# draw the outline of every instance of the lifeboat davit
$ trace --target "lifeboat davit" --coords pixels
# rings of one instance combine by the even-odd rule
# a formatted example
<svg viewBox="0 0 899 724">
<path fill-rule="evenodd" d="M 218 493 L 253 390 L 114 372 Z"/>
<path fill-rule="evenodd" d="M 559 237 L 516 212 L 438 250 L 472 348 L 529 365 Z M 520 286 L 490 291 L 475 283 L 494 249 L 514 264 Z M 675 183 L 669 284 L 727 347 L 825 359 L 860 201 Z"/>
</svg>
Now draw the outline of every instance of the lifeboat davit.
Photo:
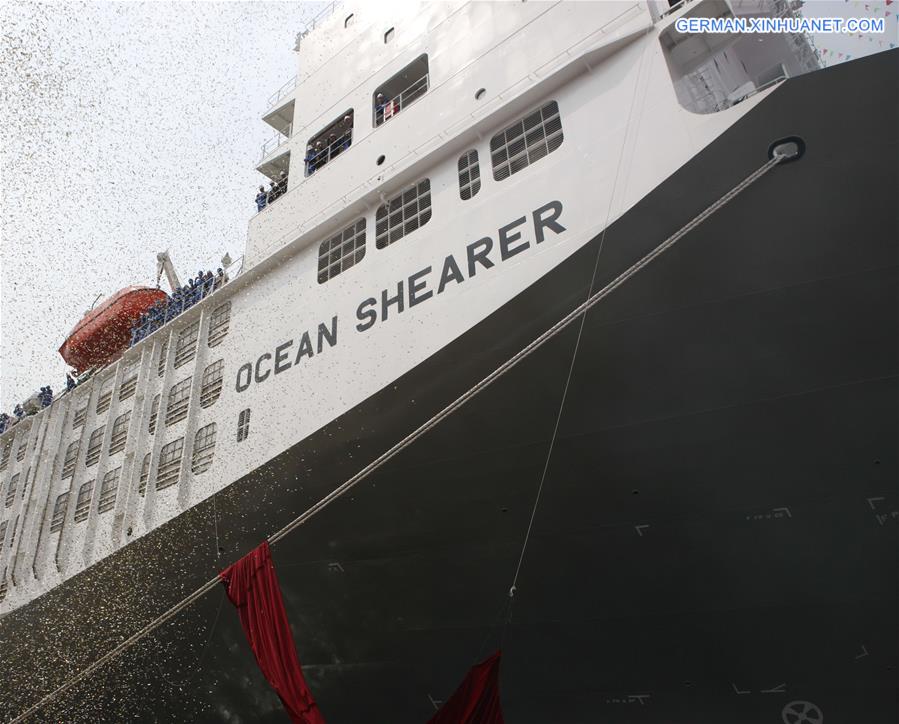
<svg viewBox="0 0 899 724">
<path fill-rule="evenodd" d="M 89 311 L 73 329 L 59 349 L 60 356 L 80 373 L 92 367 L 108 364 L 129 347 L 131 339 L 131 328 L 136 321 L 156 303 L 167 299 L 166 293 L 159 288 L 131 286 L 121 290 L 102 302 L 99 306 Z"/>
</svg>

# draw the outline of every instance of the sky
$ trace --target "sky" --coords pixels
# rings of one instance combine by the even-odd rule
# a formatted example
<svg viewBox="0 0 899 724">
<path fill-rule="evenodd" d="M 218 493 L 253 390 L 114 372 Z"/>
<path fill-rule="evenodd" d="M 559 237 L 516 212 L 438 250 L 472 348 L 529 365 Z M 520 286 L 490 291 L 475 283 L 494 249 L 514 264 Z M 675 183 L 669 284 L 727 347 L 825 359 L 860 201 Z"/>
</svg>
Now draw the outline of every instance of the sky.
<svg viewBox="0 0 899 724">
<path fill-rule="evenodd" d="M 256 188 L 263 179 L 254 169 L 263 143 L 275 132 L 260 120 L 268 97 L 296 74 L 295 36 L 324 3 L 100 2 L 42 3 L 0 3 L 0 191 L 0 410 L 7 411 L 45 384 L 62 389 L 66 367 L 56 350 L 98 295 L 106 296 L 129 284 L 155 284 L 156 253 L 168 247 L 182 279 L 218 265 L 225 251 L 236 259 L 243 251 Z"/>
<path fill-rule="evenodd" d="M 242 255 L 256 189 L 262 179 L 254 169 L 264 143 L 274 132 L 260 120 L 268 97 L 296 74 L 295 36 L 325 3 L 251 2 L 130 2 L 0 3 L 0 303 L 0 410 L 9 411 L 46 383 L 60 391 L 66 367 L 56 350 L 95 300 L 132 284 L 155 284 L 156 253 L 168 248 L 182 278 L 194 276 L 199 269 L 216 268 L 223 253 Z M 821 0 L 809 4 L 808 14 L 844 16 L 891 16 L 894 37 L 897 3 Z M 868 38 L 816 38 L 828 64 L 884 49 Z"/>
</svg>

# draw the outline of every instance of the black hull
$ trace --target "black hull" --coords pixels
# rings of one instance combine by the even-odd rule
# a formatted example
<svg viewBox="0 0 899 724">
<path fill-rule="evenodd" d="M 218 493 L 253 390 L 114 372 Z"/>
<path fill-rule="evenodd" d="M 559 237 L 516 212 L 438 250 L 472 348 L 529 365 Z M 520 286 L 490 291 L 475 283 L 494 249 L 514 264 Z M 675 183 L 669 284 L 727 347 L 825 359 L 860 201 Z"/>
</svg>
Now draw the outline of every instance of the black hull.
<svg viewBox="0 0 899 724">
<path fill-rule="evenodd" d="M 784 707 L 796 700 L 813 702 L 827 723 L 896 724 L 899 633 L 897 443 L 897 276 L 897 155 L 899 52 L 889 52 L 790 81 L 609 229 L 496 313 L 397 382 L 219 495 L 66 584 L 0 621 L 0 714 L 9 717 L 208 578 L 355 472 L 585 299 L 601 242 L 598 289 L 761 164 L 772 140 L 799 134 L 809 149 L 802 160 L 774 170 L 587 315 L 509 623 L 503 626 L 507 596 L 551 440 L 578 332 L 575 324 L 355 489 L 272 549 L 306 676 L 329 723 L 423 724 L 474 662 L 503 643 L 502 696 L 509 724 L 643 723 L 780 724 Z M 37 717 L 47 721 L 287 721 L 258 671 L 223 591 L 215 591 Z"/>
</svg>

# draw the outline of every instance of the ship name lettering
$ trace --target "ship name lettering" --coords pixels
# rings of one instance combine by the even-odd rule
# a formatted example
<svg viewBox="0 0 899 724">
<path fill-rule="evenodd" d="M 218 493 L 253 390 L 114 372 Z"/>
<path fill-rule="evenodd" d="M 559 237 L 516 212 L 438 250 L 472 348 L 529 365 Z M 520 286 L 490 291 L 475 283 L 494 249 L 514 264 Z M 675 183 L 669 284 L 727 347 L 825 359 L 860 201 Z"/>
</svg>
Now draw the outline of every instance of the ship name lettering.
<svg viewBox="0 0 899 724">
<path fill-rule="evenodd" d="M 483 274 L 511 258 L 546 240 L 549 231 L 557 235 L 567 230 L 559 221 L 564 205 L 555 199 L 501 227 L 495 236 L 484 236 L 466 245 L 464 254 L 446 256 L 440 264 L 427 266 L 362 301 L 356 309 L 356 331 L 364 332 L 372 328 L 380 321 L 386 321 L 393 315 L 398 315 L 443 293 L 452 284 L 461 284 L 479 274 Z M 336 347 L 338 318 L 335 314 L 329 324 L 319 323 L 316 331 L 305 331 L 298 337 L 282 341 L 271 350 L 263 352 L 254 360 L 245 362 L 237 369 L 235 388 L 238 393 L 245 391 L 254 383 L 260 384 L 287 371 L 307 358 L 312 358 L 329 347 Z M 531 225 L 526 226 L 530 216 Z M 313 346 L 313 335 L 317 342 Z"/>
<path fill-rule="evenodd" d="M 407 279 L 398 281 L 394 287 L 381 290 L 379 297 L 369 297 L 359 304 L 356 311 L 356 331 L 363 332 L 369 330 L 379 321 L 386 321 L 394 309 L 396 314 L 443 293 L 450 283 L 460 284 L 467 280 L 461 269 L 467 270 L 469 280 L 480 271 L 492 269 L 498 261 L 503 262 L 530 248 L 531 243 L 520 228 L 527 222 L 527 217 L 523 216 L 499 228 L 497 235 L 499 251 L 499 260 L 489 258 L 494 249 L 494 239 L 488 235 L 466 245 L 464 264 L 460 264 L 452 254 L 443 260 L 436 292 L 428 287 L 428 278 L 434 270 L 428 266 L 410 275 Z M 534 244 L 539 244 L 546 239 L 547 229 L 558 235 L 567 229 L 558 221 L 564 207 L 560 201 L 554 200 L 531 212 Z"/>
<path fill-rule="evenodd" d="M 330 347 L 334 347 L 337 343 L 337 334 L 338 318 L 335 314 L 332 318 L 329 326 L 324 323 L 318 325 L 316 336 L 316 346 L 314 350 L 309 330 L 304 331 L 297 343 L 297 351 L 292 363 L 288 351 L 295 343 L 295 339 L 290 339 L 276 346 L 274 353 L 264 352 L 253 362 L 246 362 L 238 369 L 236 379 L 236 392 L 242 392 L 248 388 L 252 382 L 261 383 L 268 379 L 273 372 L 277 375 L 300 363 L 305 358 L 311 358 L 316 354 L 321 354 L 325 348 L 325 342 Z"/>
</svg>

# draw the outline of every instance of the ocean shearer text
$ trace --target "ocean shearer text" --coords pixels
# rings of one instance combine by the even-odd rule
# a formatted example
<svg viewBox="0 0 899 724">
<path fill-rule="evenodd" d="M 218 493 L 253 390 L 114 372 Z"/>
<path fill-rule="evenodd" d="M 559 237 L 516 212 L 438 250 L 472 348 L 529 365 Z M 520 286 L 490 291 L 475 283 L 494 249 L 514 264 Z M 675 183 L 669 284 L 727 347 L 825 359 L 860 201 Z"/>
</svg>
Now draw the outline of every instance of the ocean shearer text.
<svg viewBox="0 0 899 724">
<path fill-rule="evenodd" d="M 681 33 L 744 34 L 766 34 L 824 33 L 829 34 L 885 33 L 884 18 L 844 18 L 836 17 L 820 18 L 778 17 L 774 18 L 758 17 L 721 17 L 717 18 L 699 17 L 679 18 L 675 23 L 676 30 Z"/>
<path fill-rule="evenodd" d="M 459 284 L 475 276 L 479 270 L 486 270 L 527 250 L 532 244 L 540 244 L 546 239 L 548 230 L 558 235 L 566 230 L 559 220 L 564 206 L 557 199 L 536 209 L 527 216 L 522 216 L 497 229 L 495 244 L 492 236 L 485 236 L 467 245 L 459 259 L 450 253 L 438 265 L 439 271 L 430 265 L 397 282 L 393 287 L 381 290 L 378 296 L 369 297 L 361 302 L 356 309 L 356 332 L 364 332 L 370 329 L 379 321 L 387 321 L 392 311 L 398 314 L 444 292 L 449 284 Z M 329 323 L 318 323 L 315 346 L 309 331 L 304 331 L 298 340 L 290 339 L 263 353 L 253 362 L 246 362 L 237 369 L 235 388 L 237 392 L 244 392 L 254 383 L 260 383 L 324 351 L 326 342 L 329 347 L 335 346 L 338 338 L 338 316 L 334 314 Z"/>
</svg>

